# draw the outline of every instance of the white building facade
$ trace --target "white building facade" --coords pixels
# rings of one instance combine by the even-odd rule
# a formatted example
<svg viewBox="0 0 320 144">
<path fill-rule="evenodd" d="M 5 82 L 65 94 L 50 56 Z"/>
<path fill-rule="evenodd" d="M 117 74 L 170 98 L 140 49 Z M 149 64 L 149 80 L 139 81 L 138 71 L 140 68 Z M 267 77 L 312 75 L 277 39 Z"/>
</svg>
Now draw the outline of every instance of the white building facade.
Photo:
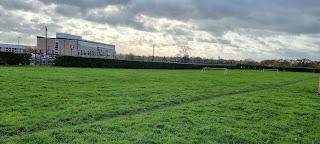
<svg viewBox="0 0 320 144">
<path fill-rule="evenodd" d="M 115 45 L 91 41 L 87 40 L 83 40 L 82 37 L 63 33 L 57 33 L 55 38 L 53 38 L 37 37 L 37 53 L 40 54 L 46 54 L 50 55 L 54 56 L 59 55 L 76 56 L 81 57 L 88 57 L 105 58 L 114 59 L 116 54 Z M 46 40 L 47 42 L 47 48 L 46 47 Z M 48 50 L 48 52 L 46 53 L 47 49 Z"/>
<path fill-rule="evenodd" d="M 33 48 L 30 46 L 19 45 L 5 44 L 0 44 L 0 51 L 2 52 L 6 52 L 21 53 L 27 53 L 27 49 L 29 48 Z"/>
</svg>

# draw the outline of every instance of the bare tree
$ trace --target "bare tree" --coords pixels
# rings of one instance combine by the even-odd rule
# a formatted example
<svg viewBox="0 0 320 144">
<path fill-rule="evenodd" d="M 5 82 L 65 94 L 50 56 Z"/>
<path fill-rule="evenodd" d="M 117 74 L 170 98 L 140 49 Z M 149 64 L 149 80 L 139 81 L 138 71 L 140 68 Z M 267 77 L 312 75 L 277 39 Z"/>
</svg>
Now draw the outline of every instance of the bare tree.
<svg viewBox="0 0 320 144">
<path fill-rule="evenodd" d="M 247 58 L 243 60 L 243 63 L 246 64 L 257 64 L 258 62 L 250 58 Z"/>
<path fill-rule="evenodd" d="M 314 64 L 314 68 L 318 68 L 316 69 L 320 70 L 320 62 L 316 62 L 315 60 Z"/>
<path fill-rule="evenodd" d="M 181 62 L 182 62 L 186 63 L 190 61 L 190 58 L 189 57 L 192 49 L 188 46 L 186 45 L 181 45 L 180 48 L 178 55 L 180 58 L 181 56 Z"/>
<path fill-rule="evenodd" d="M 135 60 L 135 55 L 131 53 L 129 54 L 128 54 L 124 57 L 126 57 L 126 60 Z"/>
</svg>

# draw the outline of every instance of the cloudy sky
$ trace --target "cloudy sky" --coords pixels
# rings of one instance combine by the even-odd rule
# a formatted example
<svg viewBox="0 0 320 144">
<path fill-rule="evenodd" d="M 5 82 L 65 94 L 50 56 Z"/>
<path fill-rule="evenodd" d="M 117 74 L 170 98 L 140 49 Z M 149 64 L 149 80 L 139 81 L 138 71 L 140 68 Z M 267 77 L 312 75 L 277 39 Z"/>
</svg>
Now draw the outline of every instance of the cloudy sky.
<svg viewBox="0 0 320 144">
<path fill-rule="evenodd" d="M 114 44 L 118 53 L 131 53 L 139 55 L 152 55 L 152 45 L 156 44 L 155 53 L 159 56 L 174 56 L 178 54 L 180 46 L 190 46 L 191 50 L 191 56 L 197 56 L 209 58 L 216 58 L 220 56 L 226 59 L 239 59 L 251 58 L 255 60 L 288 58 L 289 59 L 308 58 L 314 60 L 320 60 L 320 0 L 315 0 L 0 0 L 0 43 L 9 43 L 16 44 L 20 36 L 20 43 L 26 45 L 36 45 L 36 36 L 44 36 L 44 27 L 48 26 L 48 36 L 55 37 L 56 32 L 68 33 L 82 36 L 84 39 Z"/>
</svg>

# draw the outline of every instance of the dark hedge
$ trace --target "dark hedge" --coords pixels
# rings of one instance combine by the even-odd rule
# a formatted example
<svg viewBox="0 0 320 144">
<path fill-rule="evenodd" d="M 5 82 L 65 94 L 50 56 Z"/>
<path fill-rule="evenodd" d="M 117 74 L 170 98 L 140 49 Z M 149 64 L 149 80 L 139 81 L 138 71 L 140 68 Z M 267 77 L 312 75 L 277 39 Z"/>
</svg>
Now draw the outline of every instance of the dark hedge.
<svg viewBox="0 0 320 144">
<path fill-rule="evenodd" d="M 279 71 L 283 71 L 300 72 L 313 72 L 318 73 L 320 72 L 319 69 L 304 67 L 270 67 L 258 65 L 242 64 L 237 64 L 236 67 L 238 69 L 244 69 L 242 68 L 248 69 L 252 69 L 261 70 L 265 68 L 268 69 L 279 69 Z"/>
<path fill-rule="evenodd" d="M 75 67 L 87 67 L 108 68 L 120 68 L 141 69 L 201 69 L 204 67 L 221 68 L 236 69 L 235 65 L 211 65 L 193 64 L 173 63 L 157 62 L 137 61 L 118 60 L 112 59 L 89 58 L 78 57 L 64 56 L 63 56 L 57 56 L 54 62 L 56 66 Z"/>
<path fill-rule="evenodd" d="M 25 53 L 20 53 L 4 52 L 0 52 L 0 65 L 20 65 L 20 64 L 24 65 L 28 65 L 30 64 L 31 56 L 33 55 Z"/>
<path fill-rule="evenodd" d="M 158 62 L 136 61 L 119 60 L 111 59 L 89 58 L 80 57 L 64 56 L 57 56 L 54 62 L 56 66 L 73 67 L 85 67 L 108 68 L 119 68 L 142 69 L 201 69 L 204 67 L 220 68 L 237 69 L 246 69 L 261 70 L 265 68 L 272 69 L 279 69 L 279 71 L 305 72 L 312 72 L 319 73 L 319 69 L 300 67 L 267 67 L 259 65 L 246 64 L 228 65 L 220 65 L 196 64 L 174 63 Z"/>
</svg>

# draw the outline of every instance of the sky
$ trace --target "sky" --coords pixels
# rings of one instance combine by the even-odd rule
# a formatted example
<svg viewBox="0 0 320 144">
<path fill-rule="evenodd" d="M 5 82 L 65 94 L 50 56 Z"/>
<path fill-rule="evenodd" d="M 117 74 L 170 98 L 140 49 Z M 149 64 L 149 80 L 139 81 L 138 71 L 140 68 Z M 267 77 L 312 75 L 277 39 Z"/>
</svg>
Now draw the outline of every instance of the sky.
<svg viewBox="0 0 320 144">
<path fill-rule="evenodd" d="M 249 58 L 259 61 L 266 59 L 298 59 L 307 58 L 313 60 L 320 60 L 320 0 L 314 0 L 0 0 L 0 43 L 17 44 L 20 36 L 20 44 L 36 46 L 36 36 L 45 36 L 45 26 L 48 26 L 48 37 L 55 37 L 56 32 L 67 33 L 82 36 L 84 39 L 116 45 L 117 53 L 141 55 L 152 55 L 152 46 L 155 45 L 155 56 L 177 56 L 182 46 L 191 48 L 189 52 L 191 57 L 215 58 L 232 59 L 239 60 Z"/>
</svg>

